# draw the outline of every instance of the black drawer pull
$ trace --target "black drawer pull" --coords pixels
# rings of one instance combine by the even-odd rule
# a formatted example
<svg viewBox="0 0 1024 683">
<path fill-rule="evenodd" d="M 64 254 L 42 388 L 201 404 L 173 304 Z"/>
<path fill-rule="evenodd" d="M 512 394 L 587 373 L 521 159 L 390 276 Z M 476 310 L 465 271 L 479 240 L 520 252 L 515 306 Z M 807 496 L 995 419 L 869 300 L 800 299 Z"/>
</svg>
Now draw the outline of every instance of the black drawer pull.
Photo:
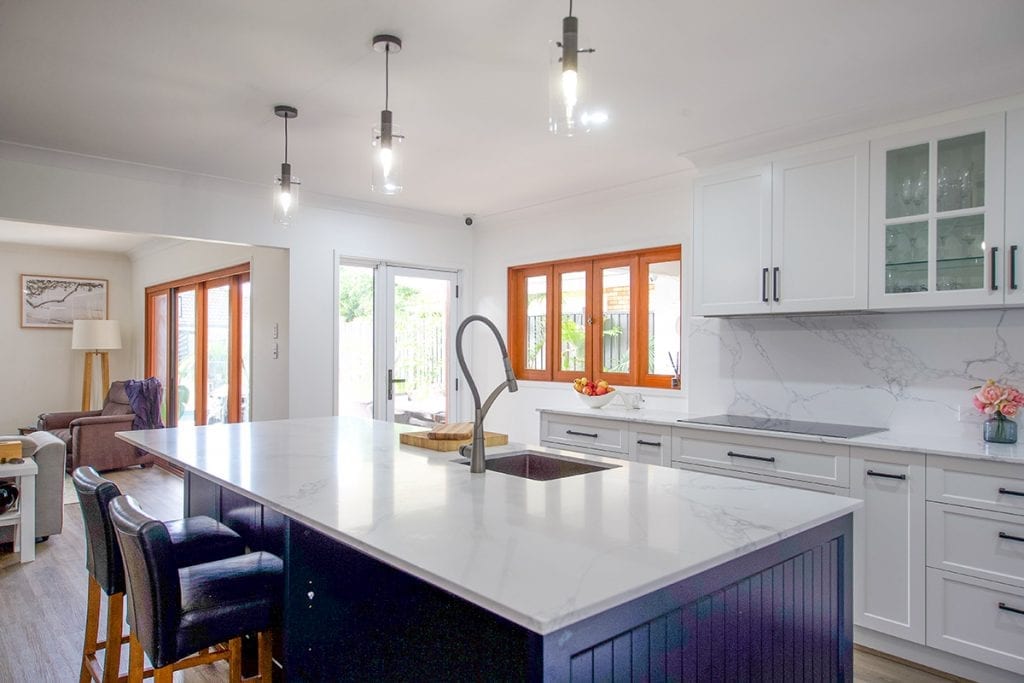
<svg viewBox="0 0 1024 683">
<path fill-rule="evenodd" d="M 780 302 L 780 291 L 779 280 L 780 268 L 776 266 L 773 269 L 772 275 L 773 287 L 773 295 L 772 297 L 774 302 Z"/>
<path fill-rule="evenodd" d="M 1024 610 L 1016 608 L 1009 606 L 1002 602 L 997 604 L 999 609 L 1017 614 L 1024 615 Z"/>
<path fill-rule="evenodd" d="M 1013 541 L 1024 542 L 1024 537 L 1017 536 L 1009 534 L 1005 532 L 1000 531 L 997 536 L 1001 539 L 1011 540 Z"/>
<path fill-rule="evenodd" d="M 990 248 L 991 258 L 991 270 L 990 274 L 991 278 L 990 287 L 991 291 L 999 291 L 996 268 L 998 248 L 996 245 Z"/>
<path fill-rule="evenodd" d="M 1016 264 L 1018 245 L 1012 245 L 1010 248 L 1010 256 L 1009 260 L 1010 272 L 1010 289 L 1014 290 L 1018 289 L 1017 279 Z"/>
<path fill-rule="evenodd" d="M 727 451 L 727 455 L 731 457 L 754 460 L 758 461 L 769 462 L 775 462 L 776 458 L 773 456 L 767 456 L 769 457 L 744 454 L 731 451 Z"/>
<path fill-rule="evenodd" d="M 998 490 L 999 495 L 1000 494 L 1018 496 L 1024 497 L 1024 491 L 1017 491 L 1004 488 L 1000 487 Z"/>
<path fill-rule="evenodd" d="M 638 439 L 637 442 L 638 445 L 647 446 L 659 447 L 660 448 L 662 444 L 659 442 L 655 442 Z"/>
<path fill-rule="evenodd" d="M 767 303 L 769 302 L 768 289 L 768 284 L 769 268 L 766 267 L 762 269 L 762 302 Z"/>
<path fill-rule="evenodd" d="M 907 474 L 893 474 L 881 472 L 873 471 L 875 470 L 867 469 L 866 474 L 870 476 L 894 479 L 903 480 L 907 479 Z"/>
<path fill-rule="evenodd" d="M 565 431 L 568 435 L 589 437 L 592 438 L 597 438 L 599 435 L 596 433 L 588 433 L 576 431 L 569 429 Z"/>
</svg>

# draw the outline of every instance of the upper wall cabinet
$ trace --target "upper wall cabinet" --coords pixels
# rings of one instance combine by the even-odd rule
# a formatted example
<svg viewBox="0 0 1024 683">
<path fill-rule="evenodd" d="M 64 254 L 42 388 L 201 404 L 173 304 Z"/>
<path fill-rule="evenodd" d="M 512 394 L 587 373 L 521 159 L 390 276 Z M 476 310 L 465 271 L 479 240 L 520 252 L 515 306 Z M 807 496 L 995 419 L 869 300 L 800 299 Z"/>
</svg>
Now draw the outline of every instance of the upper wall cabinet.
<svg viewBox="0 0 1024 683">
<path fill-rule="evenodd" d="M 1008 112 L 1006 123 L 1006 140 L 1005 251 L 1003 280 L 1005 304 L 1024 305 L 1024 258 L 1021 253 L 1024 249 L 1024 109 Z"/>
<path fill-rule="evenodd" d="M 694 309 L 695 315 L 733 315 L 770 312 L 767 268 L 771 258 L 771 167 L 766 165 L 744 171 L 698 179 L 694 186 L 694 233 L 692 261 Z"/>
<path fill-rule="evenodd" d="M 951 308 L 1003 304 L 1004 186 L 1004 118 L 1002 114 L 891 137 L 871 143 L 871 242 L 869 307 L 873 309 Z"/>
<path fill-rule="evenodd" d="M 706 177 L 695 182 L 693 274 L 694 312 L 698 315 L 729 315 L 857 310 L 867 307 L 868 151 L 867 144 L 796 156 L 781 157 L 768 165 L 730 174 Z"/>
</svg>

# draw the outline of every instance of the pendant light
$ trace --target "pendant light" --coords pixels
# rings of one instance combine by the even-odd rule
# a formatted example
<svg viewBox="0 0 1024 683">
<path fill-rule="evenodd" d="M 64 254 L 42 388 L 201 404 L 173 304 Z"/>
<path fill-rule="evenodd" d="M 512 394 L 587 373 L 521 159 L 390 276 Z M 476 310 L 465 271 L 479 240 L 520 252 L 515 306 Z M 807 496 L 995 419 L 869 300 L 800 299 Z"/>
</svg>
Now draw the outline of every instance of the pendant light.
<svg viewBox="0 0 1024 683">
<path fill-rule="evenodd" d="M 587 132 L 594 126 L 605 123 L 608 115 L 603 112 L 593 112 L 588 109 L 584 100 L 585 91 L 579 77 L 578 68 L 579 53 L 595 53 L 594 49 L 579 49 L 579 22 L 577 17 L 573 16 L 573 1 L 569 2 L 569 16 L 562 19 L 562 34 L 561 41 L 553 41 L 551 45 L 551 75 L 549 89 L 549 130 L 556 135 L 572 136 L 578 133 Z"/>
<path fill-rule="evenodd" d="M 281 175 L 275 178 L 276 184 L 274 196 L 274 214 L 276 222 L 286 227 L 291 224 L 298 206 L 298 191 L 300 183 L 299 179 L 291 174 L 291 165 L 288 161 L 288 120 L 298 117 L 298 112 L 296 108 L 288 105 L 278 105 L 274 107 L 274 114 L 284 119 L 284 161 L 281 165 Z"/>
<path fill-rule="evenodd" d="M 396 149 L 405 139 L 393 122 L 393 115 L 389 108 L 389 56 L 402 50 L 402 42 L 397 36 L 384 34 L 374 36 L 372 43 L 375 51 L 385 53 L 385 105 L 380 115 L 380 124 L 373 129 L 372 144 L 375 150 L 373 162 L 372 185 L 373 191 L 387 195 L 394 195 L 402 191 L 401 172 L 401 156 Z"/>
</svg>

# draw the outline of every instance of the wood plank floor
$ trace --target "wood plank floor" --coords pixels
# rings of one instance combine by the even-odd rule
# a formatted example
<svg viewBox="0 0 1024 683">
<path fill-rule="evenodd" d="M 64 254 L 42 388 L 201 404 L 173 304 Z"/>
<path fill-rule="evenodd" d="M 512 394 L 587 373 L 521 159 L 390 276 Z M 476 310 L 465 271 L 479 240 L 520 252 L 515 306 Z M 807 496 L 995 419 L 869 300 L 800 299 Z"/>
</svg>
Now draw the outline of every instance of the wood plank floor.
<svg viewBox="0 0 1024 683">
<path fill-rule="evenodd" d="M 86 583 L 84 532 L 77 503 L 65 506 L 64 532 L 37 546 L 36 562 L 20 565 L 7 544 L 0 552 L 0 614 L 3 620 L 0 630 L 0 682 L 76 681 L 78 677 L 85 617 Z M 182 479 L 157 468 L 113 472 L 106 475 L 118 484 L 122 491 L 136 497 L 152 515 L 165 519 L 180 518 L 182 509 Z M 857 649 L 854 660 L 855 680 L 860 683 L 936 683 L 952 680 Z M 227 680 L 226 665 L 219 663 L 175 673 L 174 681 L 194 683 Z M 126 668 L 127 646 L 122 654 L 122 671 Z"/>
</svg>

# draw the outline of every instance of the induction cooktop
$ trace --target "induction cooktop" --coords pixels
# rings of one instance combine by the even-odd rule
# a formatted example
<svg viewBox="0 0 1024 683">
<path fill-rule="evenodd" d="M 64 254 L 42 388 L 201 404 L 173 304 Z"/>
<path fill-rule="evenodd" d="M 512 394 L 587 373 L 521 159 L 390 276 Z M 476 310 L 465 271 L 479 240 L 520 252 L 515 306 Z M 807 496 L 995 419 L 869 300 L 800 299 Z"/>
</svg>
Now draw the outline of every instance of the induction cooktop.
<svg viewBox="0 0 1024 683">
<path fill-rule="evenodd" d="M 853 438 L 886 430 L 884 428 L 864 426 L 800 421 L 761 417 L 733 415 L 716 415 L 714 416 L 680 419 L 680 423 L 692 423 L 734 427 L 792 433 L 797 433 L 836 438 Z"/>
</svg>

